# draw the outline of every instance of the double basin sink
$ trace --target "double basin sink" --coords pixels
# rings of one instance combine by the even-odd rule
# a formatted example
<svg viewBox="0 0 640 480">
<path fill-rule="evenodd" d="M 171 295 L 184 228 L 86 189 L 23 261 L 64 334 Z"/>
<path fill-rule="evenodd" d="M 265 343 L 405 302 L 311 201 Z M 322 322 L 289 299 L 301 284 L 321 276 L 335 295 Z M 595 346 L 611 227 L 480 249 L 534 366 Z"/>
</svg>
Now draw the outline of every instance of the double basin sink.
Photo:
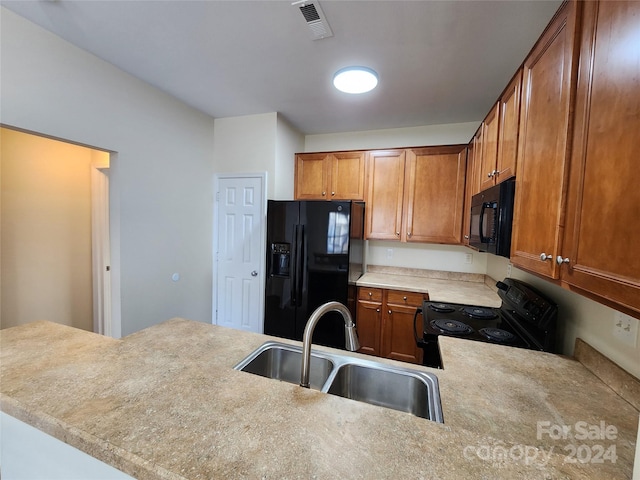
<svg viewBox="0 0 640 480">
<path fill-rule="evenodd" d="M 405 412 L 443 424 L 443 419 L 437 377 L 432 374 L 407 368 L 397 367 L 363 359 L 311 349 L 310 388 L 326 393 Z M 266 342 L 234 367 L 238 370 L 295 384 L 300 382 L 302 355 L 302 348 L 278 342 Z"/>
</svg>

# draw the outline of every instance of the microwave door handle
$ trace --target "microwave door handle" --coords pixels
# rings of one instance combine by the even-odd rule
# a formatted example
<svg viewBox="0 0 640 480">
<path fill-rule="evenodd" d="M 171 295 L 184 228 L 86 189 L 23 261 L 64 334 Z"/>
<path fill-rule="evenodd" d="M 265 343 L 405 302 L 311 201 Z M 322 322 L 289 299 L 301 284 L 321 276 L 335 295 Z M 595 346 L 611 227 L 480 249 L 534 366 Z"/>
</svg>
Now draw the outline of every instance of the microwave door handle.
<svg viewBox="0 0 640 480">
<path fill-rule="evenodd" d="M 487 238 L 483 236 L 484 226 L 484 222 L 485 210 L 488 204 L 487 202 L 483 202 L 481 207 L 479 225 L 479 230 L 478 235 L 480 239 L 480 243 L 486 243 L 488 239 Z"/>
</svg>

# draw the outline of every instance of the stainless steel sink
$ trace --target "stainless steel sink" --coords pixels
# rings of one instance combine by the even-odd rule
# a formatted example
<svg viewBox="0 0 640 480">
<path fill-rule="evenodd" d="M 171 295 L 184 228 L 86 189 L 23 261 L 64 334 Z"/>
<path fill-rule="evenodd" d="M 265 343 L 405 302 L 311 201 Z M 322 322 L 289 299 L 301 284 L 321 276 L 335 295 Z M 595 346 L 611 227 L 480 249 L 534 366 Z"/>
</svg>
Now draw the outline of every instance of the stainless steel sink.
<svg viewBox="0 0 640 480">
<path fill-rule="evenodd" d="M 365 366 L 349 362 L 338 369 L 326 393 L 406 412 L 424 418 L 442 422 L 441 415 L 430 394 L 438 388 L 437 383 L 429 376 L 416 371 L 396 369 L 389 367 Z"/>
<path fill-rule="evenodd" d="M 302 350 L 297 347 L 274 342 L 264 344 L 234 368 L 243 371 L 269 378 L 273 378 L 290 383 L 299 384 L 301 372 Z M 325 356 L 316 352 L 312 352 L 310 366 L 310 387 L 317 390 L 321 390 L 334 368 L 334 364 Z"/>
<path fill-rule="evenodd" d="M 378 362 L 311 349 L 310 384 L 311 388 L 334 395 L 379 406 L 406 412 L 416 416 L 443 423 L 437 376 L 430 373 L 408 368 L 392 366 Z M 278 342 L 266 342 L 234 367 L 234 369 L 276 379 L 299 385 L 301 370 L 302 348 Z"/>
</svg>

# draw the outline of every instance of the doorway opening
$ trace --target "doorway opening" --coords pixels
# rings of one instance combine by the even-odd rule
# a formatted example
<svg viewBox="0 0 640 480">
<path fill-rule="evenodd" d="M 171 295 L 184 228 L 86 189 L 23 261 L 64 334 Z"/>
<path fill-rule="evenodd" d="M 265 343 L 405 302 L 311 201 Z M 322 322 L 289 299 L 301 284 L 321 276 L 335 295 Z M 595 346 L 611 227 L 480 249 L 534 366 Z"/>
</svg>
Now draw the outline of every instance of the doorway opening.
<svg viewBox="0 0 640 480">
<path fill-rule="evenodd" d="M 111 336 L 115 333 L 112 323 L 109 199 L 109 170 L 111 163 L 111 152 L 5 126 L 0 126 L 1 145 L 0 150 L 0 251 L 0 327 L 4 328 L 39 320 L 47 320 Z"/>
</svg>

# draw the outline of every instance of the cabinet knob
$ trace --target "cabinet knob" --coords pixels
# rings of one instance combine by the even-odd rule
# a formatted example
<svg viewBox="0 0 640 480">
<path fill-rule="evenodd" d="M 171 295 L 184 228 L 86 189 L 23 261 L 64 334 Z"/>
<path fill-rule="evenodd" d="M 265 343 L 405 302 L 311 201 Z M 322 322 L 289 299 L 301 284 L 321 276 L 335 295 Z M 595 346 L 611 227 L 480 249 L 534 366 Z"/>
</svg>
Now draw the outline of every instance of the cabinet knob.
<svg viewBox="0 0 640 480">
<path fill-rule="evenodd" d="M 404 296 L 403 299 L 405 301 L 407 301 L 407 296 Z"/>
<path fill-rule="evenodd" d="M 372 295 L 372 292 L 368 292 L 368 294 L 371 298 Z"/>
<path fill-rule="evenodd" d="M 332 191 L 331 194 L 333 196 L 335 196 L 335 192 Z"/>
<path fill-rule="evenodd" d="M 322 193 L 322 196 L 326 196 L 326 192 L 324 190 Z"/>
<path fill-rule="evenodd" d="M 493 172 L 489 172 L 487 175 L 488 179 L 489 178 L 493 177 Z"/>
<path fill-rule="evenodd" d="M 408 232 L 407 235 L 409 238 L 413 235 L 412 234 L 411 232 Z"/>
<path fill-rule="evenodd" d="M 390 310 L 388 310 L 388 314 L 392 314 L 392 311 Z"/>
<path fill-rule="evenodd" d="M 380 313 L 380 308 L 377 308 L 376 311 L 378 313 Z"/>
<path fill-rule="evenodd" d="M 564 263 L 570 263 L 570 259 L 567 257 L 563 258 L 562 256 L 557 256 L 556 259 L 556 261 L 558 265 L 562 265 Z"/>
<path fill-rule="evenodd" d="M 541 253 L 540 255 L 540 259 L 541 261 L 552 260 L 553 256 L 550 254 Z"/>
<path fill-rule="evenodd" d="M 497 170 L 493 170 L 495 171 L 492 171 L 492 176 L 496 176 L 500 174 L 501 173 Z"/>
<path fill-rule="evenodd" d="M 400 232 L 396 232 L 396 236 L 400 236 Z"/>
<path fill-rule="evenodd" d="M 470 238 L 469 235 L 464 235 L 465 240 L 466 239 L 469 239 Z"/>
</svg>

